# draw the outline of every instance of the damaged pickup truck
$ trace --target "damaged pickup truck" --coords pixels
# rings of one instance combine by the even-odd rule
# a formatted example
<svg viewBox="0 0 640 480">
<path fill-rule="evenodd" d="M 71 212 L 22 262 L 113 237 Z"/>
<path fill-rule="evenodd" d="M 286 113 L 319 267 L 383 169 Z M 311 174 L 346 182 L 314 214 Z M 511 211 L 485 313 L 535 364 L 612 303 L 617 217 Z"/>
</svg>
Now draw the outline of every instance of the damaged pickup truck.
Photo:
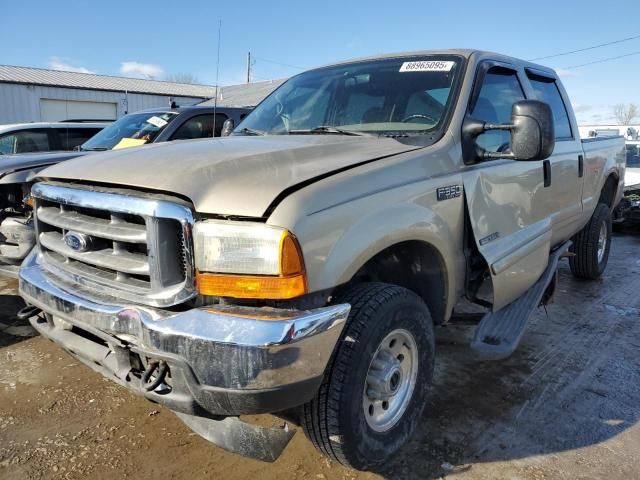
<svg viewBox="0 0 640 480">
<path fill-rule="evenodd" d="M 330 458 L 357 469 L 368 469 L 387 461 L 407 440 L 420 421 L 434 371 L 434 326 L 449 322 L 457 302 L 464 297 L 486 308 L 471 346 L 479 361 L 506 358 L 517 348 L 531 312 L 552 297 L 558 260 L 567 256 L 574 276 L 586 279 L 600 278 L 607 264 L 611 238 L 611 209 L 621 198 L 625 166 L 623 138 L 582 141 L 566 94 L 554 70 L 509 57 L 481 51 L 452 50 L 411 53 L 363 59 L 311 70 L 291 78 L 254 109 L 229 138 L 150 146 L 100 154 L 46 168 L 32 191 L 36 212 L 37 246 L 20 269 L 20 291 L 29 306 L 22 313 L 37 330 L 96 371 L 173 411 L 197 433 L 228 450 L 270 461 L 278 457 L 294 432 L 288 428 L 257 426 L 239 417 L 246 414 L 274 413 L 302 425 L 313 444 Z"/>
</svg>

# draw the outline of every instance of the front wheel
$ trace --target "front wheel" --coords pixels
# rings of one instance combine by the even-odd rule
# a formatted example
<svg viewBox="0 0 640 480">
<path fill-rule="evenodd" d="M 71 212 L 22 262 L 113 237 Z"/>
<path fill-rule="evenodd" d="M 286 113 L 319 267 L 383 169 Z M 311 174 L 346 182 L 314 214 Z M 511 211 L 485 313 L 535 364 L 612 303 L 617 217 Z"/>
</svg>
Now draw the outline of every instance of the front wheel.
<svg viewBox="0 0 640 480">
<path fill-rule="evenodd" d="M 599 278 L 605 270 L 608 260 L 610 250 L 612 233 L 612 227 L 611 212 L 609 206 L 603 203 L 599 203 L 596 208 L 589 222 L 575 237 L 571 250 L 575 255 L 570 257 L 569 261 L 571 272 L 576 278 L 593 280 Z"/>
<path fill-rule="evenodd" d="M 339 300 L 352 305 L 349 318 L 317 396 L 303 407 L 303 424 L 307 435 L 321 452 L 347 466 L 362 471 L 384 463 L 406 442 L 413 432 L 424 409 L 426 395 L 432 379 L 434 360 L 434 339 L 432 319 L 423 300 L 408 289 L 386 284 L 369 283 L 356 286 Z"/>
</svg>

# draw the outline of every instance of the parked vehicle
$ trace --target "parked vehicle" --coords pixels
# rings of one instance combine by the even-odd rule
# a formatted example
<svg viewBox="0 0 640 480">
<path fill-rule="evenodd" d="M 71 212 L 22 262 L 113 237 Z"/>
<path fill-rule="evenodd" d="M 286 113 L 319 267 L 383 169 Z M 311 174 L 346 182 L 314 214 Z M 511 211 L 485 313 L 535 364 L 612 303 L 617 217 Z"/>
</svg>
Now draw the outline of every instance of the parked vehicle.
<svg viewBox="0 0 640 480">
<path fill-rule="evenodd" d="M 6 155 L 39 152 L 62 151 L 72 151 L 101 130 L 109 123 L 105 122 L 54 122 L 50 123 L 41 122 L 33 123 L 0 125 L 0 155 Z"/>
<path fill-rule="evenodd" d="M 610 248 L 612 208 L 623 195 L 624 141 L 616 137 L 581 141 L 568 97 L 553 70 L 517 59 L 482 51 L 453 50 L 391 55 L 318 68 L 293 77 L 263 101 L 234 131 L 234 137 L 214 142 L 184 142 L 102 154 L 60 164 L 42 171 L 33 189 L 39 243 L 20 269 L 20 288 L 34 327 L 87 365 L 145 397 L 170 408 L 197 433 L 228 450 L 270 461 L 278 457 L 293 434 L 288 428 L 264 428 L 239 419 L 240 415 L 287 411 L 283 418 L 298 418 L 312 442 L 323 453 L 345 465 L 366 470 L 387 461 L 409 438 L 423 411 L 434 369 L 434 326 L 448 322 L 462 296 L 487 308 L 471 345 L 479 360 L 506 358 L 516 349 L 532 311 L 552 297 L 557 262 L 570 251 L 570 269 L 577 278 L 598 279 L 606 267 Z"/>
<path fill-rule="evenodd" d="M 176 140 L 182 140 L 220 136 L 224 122 L 239 123 L 250 110 L 245 108 L 207 107 L 194 106 L 169 109 L 155 109 L 126 115 L 78 146 L 78 151 L 70 152 L 11 155 L 3 156 L 0 170 L 0 269 L 9 274 L 17 274 L 17 266 L 32 248 L 35 243 L 32 219 L 32 210 L 29 200 L 25 204 L 31 185 L 31 179 L 37 171 L 58 162 L 86 155 L 94 152 Z M 48 135 L 57 130 L 52 128 Z M 71 125 L 66 122 L 58 125 Z"/>
<path fill-rule="evenodd" d="M 623 198 L 614 211 L 614 219 L 617 224 L 622 224 L 632 226 L 640 225 L 640 141 L 626 141 L 626 166 L 624 194 Z"/>
</svg>

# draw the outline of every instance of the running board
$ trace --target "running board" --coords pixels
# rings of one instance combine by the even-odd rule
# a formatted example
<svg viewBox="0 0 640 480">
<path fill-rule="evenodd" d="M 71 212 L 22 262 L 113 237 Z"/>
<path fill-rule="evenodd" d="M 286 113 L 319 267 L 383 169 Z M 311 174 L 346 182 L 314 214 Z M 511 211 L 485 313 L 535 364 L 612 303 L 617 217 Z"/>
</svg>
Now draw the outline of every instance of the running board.
<svg viewBox="0 0 640 480">
<path fill-rule="evenodd" d="M 509 357 L 518 347 L 532 313 L 540 304 L 546 289 L 554 277 L 560 257 L 566 253 L 572 242 L 567 241 L 550 254 L 548 266 L 536 283 L 519 298 L 496 312 L 486 314 L 477 327 L 472 341 L 470 345 L 479 361 L 499 360 Z"/>
</svg>

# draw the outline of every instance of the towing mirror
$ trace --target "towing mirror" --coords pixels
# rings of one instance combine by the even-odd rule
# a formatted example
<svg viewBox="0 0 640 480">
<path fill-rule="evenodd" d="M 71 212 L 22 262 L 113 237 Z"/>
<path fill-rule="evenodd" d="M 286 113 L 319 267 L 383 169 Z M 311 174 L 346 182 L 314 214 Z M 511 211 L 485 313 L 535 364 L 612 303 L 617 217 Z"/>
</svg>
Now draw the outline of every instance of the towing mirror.
<svg viewBox="0 0 640 480">
<path fill-rule="evenodd" d="M 229 118 L 228 119 L 224 121 L 222 129 L 221 134 L 222 137 L 229 136 L 234 129 L 235 127 L 235 123 L 233 119 Z"/>
<path fill-rule="evenodd" d="M 552 154 L 555 144 L 554 122 L 551 110 L 548 104 L 535 100 L 523 100 L 513 104 L 512 111 L 511 124 L 491 124 L 469 117 L 463 122 L 462 141 L 465 163 L 470 164 L 483 159 L 496 159 L 505 158 L 522 161 L 543 160 L 547 158 Z M 490 130 L 508 130 L 512 134 L 508 151 L 488 152 L 477 145 L 476 139 L 480 134 Z"/>
<path fill-rule="evenodd" d="M 515 103 L 512 108 L 511 151 L 515 160 L 544 160 L 552 154 L 555 144 L 554 122 L 551 110 L 547 103 L 533 100 L 526 100 Z"/>
</svg>

